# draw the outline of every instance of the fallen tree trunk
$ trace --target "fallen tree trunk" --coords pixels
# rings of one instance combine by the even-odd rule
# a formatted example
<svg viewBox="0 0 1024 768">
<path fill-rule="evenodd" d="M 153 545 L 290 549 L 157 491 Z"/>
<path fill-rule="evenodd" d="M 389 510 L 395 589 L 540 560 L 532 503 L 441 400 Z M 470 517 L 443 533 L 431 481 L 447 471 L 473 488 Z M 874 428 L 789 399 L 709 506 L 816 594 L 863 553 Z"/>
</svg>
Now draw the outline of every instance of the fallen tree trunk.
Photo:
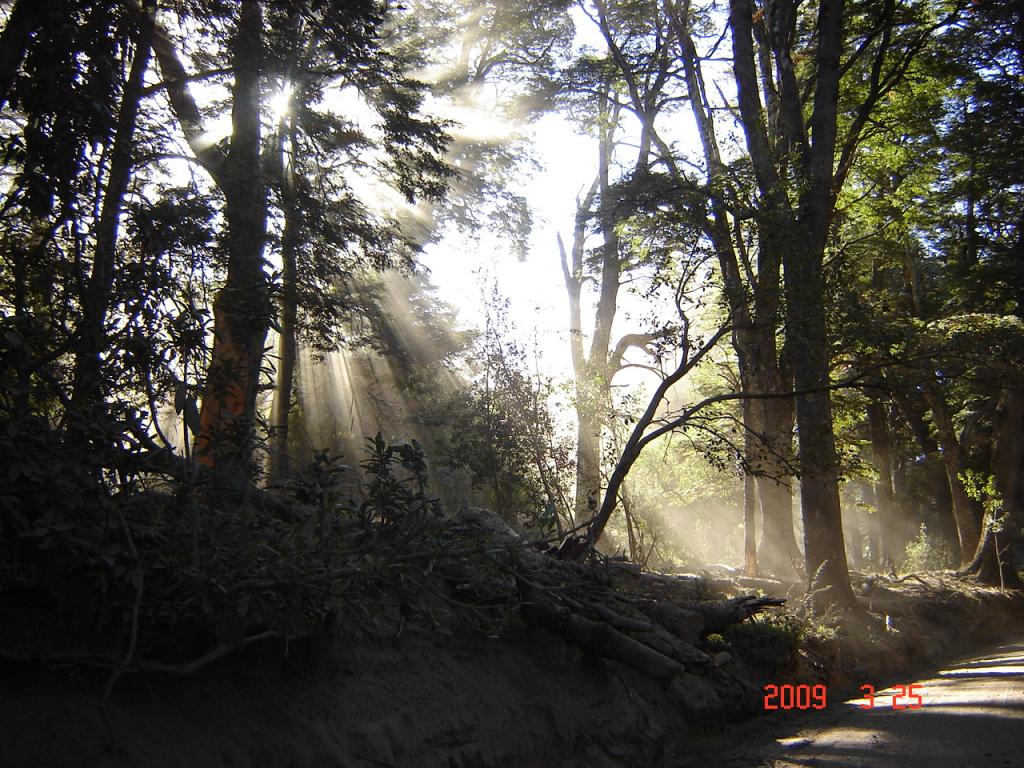
<svg viewBox="0 0 1024 768">
<path fill-rule="evenodd" d="M 670 678 L 684 674 L 687 670 L 685 663 L 672 658 L 629 636 L 618 630 L 608 622 L 589 619 L 575 612 L 571 608 L 544 594 L 541 589 L 520 578 L 516 583 L 523 601 L 523 615 L 527 622 L 564 637 L 585 650 L 629 665 L 653 677 L 661 679 Z"/>
</svg>

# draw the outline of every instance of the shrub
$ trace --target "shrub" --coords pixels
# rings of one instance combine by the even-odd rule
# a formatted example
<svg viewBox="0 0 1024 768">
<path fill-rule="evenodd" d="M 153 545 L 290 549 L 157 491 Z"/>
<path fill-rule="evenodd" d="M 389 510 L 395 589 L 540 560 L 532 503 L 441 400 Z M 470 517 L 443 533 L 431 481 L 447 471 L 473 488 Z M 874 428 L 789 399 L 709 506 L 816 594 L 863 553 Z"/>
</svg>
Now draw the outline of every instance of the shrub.
<svg viewBox="0 0 1024 768">
<path fill-rule="evenodd" d="M 734 651 L 752 667 L 770 677 L 784 675 L 793 671 L 797 665 L 800 636 L 798 628 L 791 623 L 781 622 L 758 621 L 732 625 L 725 630 L 724 637 Z"/>
<path fill-rule="evenodd" d="M 907 545 L 902 570 L 905 573 L 930 570 L 939 570 L 952 567 L 954 563 L 953 553 L 946 543 L 928 534 L 926 525 L 922 523 L 916 537 Z"/>
</svg>

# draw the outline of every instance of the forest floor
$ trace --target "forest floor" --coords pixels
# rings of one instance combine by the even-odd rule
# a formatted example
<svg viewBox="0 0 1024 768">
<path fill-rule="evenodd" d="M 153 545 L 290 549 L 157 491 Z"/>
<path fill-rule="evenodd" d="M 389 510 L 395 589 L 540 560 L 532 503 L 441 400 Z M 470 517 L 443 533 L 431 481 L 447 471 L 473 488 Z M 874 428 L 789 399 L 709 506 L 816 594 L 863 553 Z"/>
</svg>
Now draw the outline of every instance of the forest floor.
<svg viewBox="0 0 1024 768">
<path fill-rule="evenodd" d="M 947 574 L 923 574 L 901 579 L 859 575 L 856 585 L 864 611 L 812 620 L 805 612 L 798 585 L 725 576 L 648 574 L 614 561 L 568 564 L 511 541 L 508 531 L 477 513 L 443 530 L 462 539 L 445 541 L 449 554 L 428 561 L 397 558 L 382 571 L 402 587 L 389 601 L 380 587 L 321 637 L 254 643 L 203 667 L 130 663 L 114 686 L 109 669 L 54 656 L 0 661 L 0 766 L 107 766 L 302 768 L 531 768 L 535 766 L 712 766 L 733 758 L 713 738 L 753 715 L 764 714 L 748 734 L 751 741 L 790 727 L 786 712 L 764 713 L 764 685 L 826 685 L 831 716 L 841 700 L 864 684 L 903 682 L 916 671 L 1008 633 L 1024 619 L 1024 596 L 963 582 Z M 730 746 L 745 737 L 741 726 L 724 737 Z M 775 606 L 770 594 L 790 600 L 784 609 Z"/>
</svg>

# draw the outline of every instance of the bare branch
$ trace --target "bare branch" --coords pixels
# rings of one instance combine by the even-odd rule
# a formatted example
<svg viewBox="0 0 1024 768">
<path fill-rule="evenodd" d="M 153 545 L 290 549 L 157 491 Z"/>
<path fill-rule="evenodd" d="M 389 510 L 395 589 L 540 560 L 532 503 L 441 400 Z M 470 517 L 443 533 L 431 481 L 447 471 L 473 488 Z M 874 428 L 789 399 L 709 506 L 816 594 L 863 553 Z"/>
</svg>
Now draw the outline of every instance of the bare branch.
<svg viewBox="0 0 1024 768">
<path fill-rule="evenodd" d="M 188 88 L 188 76 L 165 27 L 158 22 L 155 27 L 153 48 L 166 83 L 167 92 L 171 107 L 180 124 L 185 137 L 197 160 L 220 187 L 225 157 L 215 145 L 210 142 L 204 128 L 202 115 L 198 105 Z"/>
</svg>

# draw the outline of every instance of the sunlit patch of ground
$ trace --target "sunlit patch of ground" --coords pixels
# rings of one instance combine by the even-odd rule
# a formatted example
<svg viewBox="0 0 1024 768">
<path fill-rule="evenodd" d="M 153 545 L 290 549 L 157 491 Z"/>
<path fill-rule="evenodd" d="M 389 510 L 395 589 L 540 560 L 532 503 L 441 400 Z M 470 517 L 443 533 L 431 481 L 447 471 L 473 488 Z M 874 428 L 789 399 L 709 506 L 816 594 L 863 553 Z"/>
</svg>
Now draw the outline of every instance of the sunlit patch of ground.
<svg viewBox="0 0 1024 768">
<path fill-rule="evenodd" d="M 791 766 L 818 766 L 822 768 L 965 768 L 986 766 L 1019 765 L 1019 745 L 1024 737 L 1024 642 L 1001 646 L 995 653 L 969 658 L 918 681 L 874 691 L 872 697 L 865 696 L 844 702 L 837 722 L 776 740 L 776 754 L 760 764 L 780 768 Z M 921 697 L 915 709 L 909 708 L 908 688 Z"/>
</svg>

